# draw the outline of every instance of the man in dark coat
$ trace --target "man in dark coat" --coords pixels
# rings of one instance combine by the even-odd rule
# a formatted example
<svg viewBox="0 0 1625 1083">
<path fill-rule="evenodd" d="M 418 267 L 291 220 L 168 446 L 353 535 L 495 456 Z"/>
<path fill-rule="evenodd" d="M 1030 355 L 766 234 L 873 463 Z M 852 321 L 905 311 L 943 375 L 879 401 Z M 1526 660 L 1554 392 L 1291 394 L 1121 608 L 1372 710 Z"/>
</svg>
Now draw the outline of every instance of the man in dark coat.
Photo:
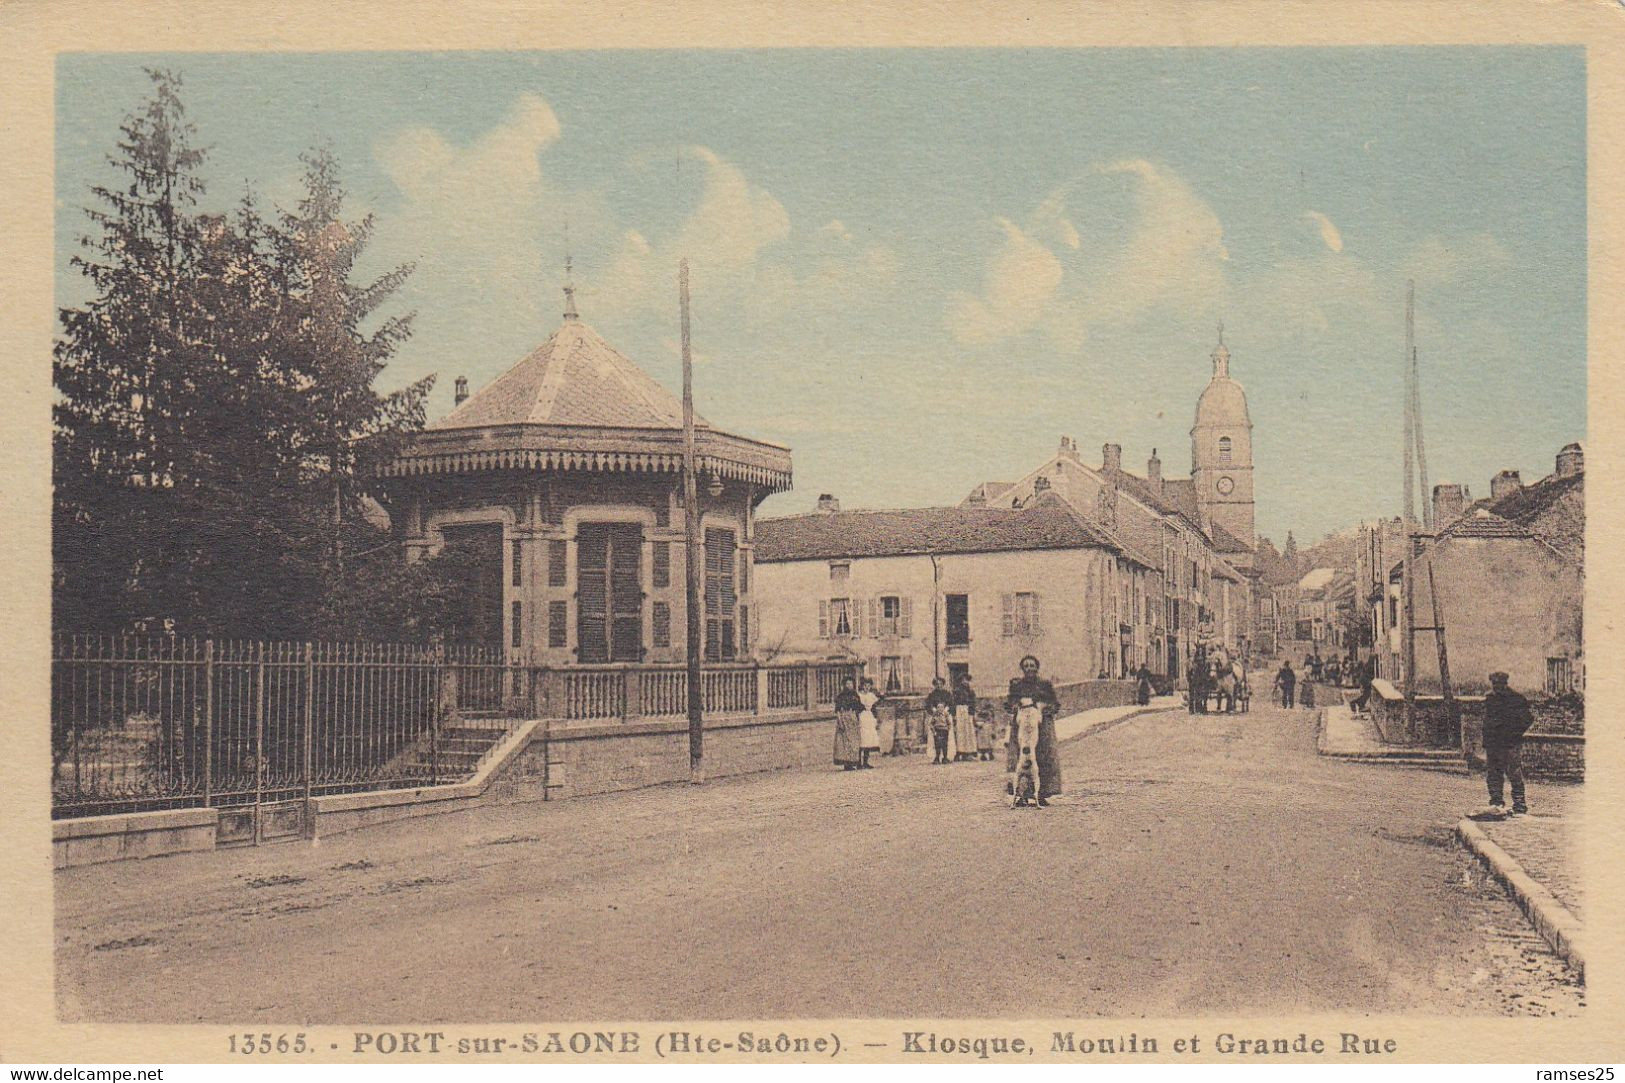
<svg viewBox="0 0 1625 1083">
<path fill-rule="evenodd" d="M 1497 816 L 1504 814 L 1503 779 L 1510 780 L 1514 816 L 1526 813 L 1525 785 L 1521 765 L 1521 748 L 1524 736 L 1534 719 L 1527 699 L 1509 688 L 1509 675 L 1503 671 L 1490 674 L 1491 690 L 1484 700 L 1483 744 L 1486 762 L 1486 779 L 1490 800 L 1489 814 Z"/>
<path fill-rule="evenodd" d="M 1294 695 L 1297 678 L 1288 661 L 1283 661 L 1282 665 L 1276 676 L 1274 684 L 1279 693 L 1280 699 L 1280 705 L 1284 708 L 1291 708 L 1294 703 Z"/>
</svg>

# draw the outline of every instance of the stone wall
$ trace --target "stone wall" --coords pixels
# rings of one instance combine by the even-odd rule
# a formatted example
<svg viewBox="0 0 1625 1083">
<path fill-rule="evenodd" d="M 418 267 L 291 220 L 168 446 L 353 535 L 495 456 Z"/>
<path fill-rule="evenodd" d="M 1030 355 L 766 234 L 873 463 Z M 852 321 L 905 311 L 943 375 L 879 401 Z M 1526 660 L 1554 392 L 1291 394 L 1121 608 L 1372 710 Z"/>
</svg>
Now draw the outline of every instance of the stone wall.
<svg viewBox="0 0 1625 1083">
<path fill-rule="evenodd" d="M 1387 680 L 1379 679 L 1373 683 L 1372 714 L 1385 744 L 1461 749 L 1468 762 L 1476 768 L 1483 768 L 1483 696 L 1457 696 L 1460 714 L 1460 733 L 1456 732 L 1444 700 L 1438 696 L 1417 696 L 1412 727 L 1405 724 L 1403 696 Z M 1524 741 L 1523 759 L 1526 775 L 1545 780 L 1579 781 L 1584 779 L 1584 702 L 1578 695 L 1547 699 L 1530 699 L 1535 721 Z"/>
<path fill-rule="evenodd" d="M 557 724 L 537 728 L 528 745 L 505 766 L 491 788 L 490 800 L 523 801 L 587 796 L 690 780 L 688 731 L 684 720 L 614 724 Z M 816 713 L 766 719 L 750 717 L 707 720 L 704 735 L 704 774 L 709 779 L 774 770 L 833 765 L 834 714 Z"/>
<path fill-rule="evenodd" d="M 1064 716 L 1096 708 L 1133 705 L 1135 701 L 1136 682 L 1132 680 L 1092 680 L 1056 686 L 1056 692 L 1061 705 L 1060 715 Z"/>
<path fill-rule="evenodd" d="M 1530 699 L 1535 722 L 1523 740 L 1522 761 L 1525 773 L 1530 778 L 1554 781 L 1584 781 L 1585 766 L 1584 707 L 1580 696 L 1567 696 L 1549 699 Z M 1462 748 L 1467 761 L 1476 768 L 1484 767 L 1482 736 L 1483 720 L 1481 699 L 1476 711 L 1464 712 L 1462 724 Z"/>
<path fill-rule="evenodd" d="M 164 811 L 118 814 L 53 821 L 53 863 L 57 869 L 108 862 L 215 849 L 218 815 L 215 809 L 189 808 Z"/>
</svg>

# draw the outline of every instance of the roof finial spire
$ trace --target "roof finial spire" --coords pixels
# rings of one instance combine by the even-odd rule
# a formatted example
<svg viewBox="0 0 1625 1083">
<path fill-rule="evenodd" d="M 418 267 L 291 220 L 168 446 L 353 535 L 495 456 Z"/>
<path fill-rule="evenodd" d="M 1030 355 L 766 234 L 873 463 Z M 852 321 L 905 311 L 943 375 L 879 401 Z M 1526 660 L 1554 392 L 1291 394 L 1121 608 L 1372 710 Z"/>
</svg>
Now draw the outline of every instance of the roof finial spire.
<svg viewBox="0 0 1625 1083">
<path fill-rule="evenodd" d="M 565 238 L 565 282 L 563 289 L 565 296 L 565 310 L 563 315 L 566 320 L 577 320 L 579 316 L 575 303 L 572 266 L 572 259 L 569 249 L 568 224 L 567 219 L 564 226 Z"/>
<path fill-rule="evenodd" d="M 1223 324 L 1221 319 L 1218 324 L 1218 343 L 1211 357 L 1214 365 L 1214 379 L 1228 378 L 1228 363 L 1230 355 L 1228 349 L 1223 342 Z"/>
</svg>

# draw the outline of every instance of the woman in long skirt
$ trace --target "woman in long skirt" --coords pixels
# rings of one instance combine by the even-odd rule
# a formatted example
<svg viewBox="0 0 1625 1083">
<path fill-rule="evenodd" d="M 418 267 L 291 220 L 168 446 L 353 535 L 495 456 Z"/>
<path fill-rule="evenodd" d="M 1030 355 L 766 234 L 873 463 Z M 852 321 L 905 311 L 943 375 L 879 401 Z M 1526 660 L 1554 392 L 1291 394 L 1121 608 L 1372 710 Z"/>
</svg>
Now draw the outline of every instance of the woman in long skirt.
<svg viewBox="0 0 1625 1083">
<path fill-rule="evenodd" d="M 1055 720 L 1060 705 L 1052 683 L 1038 677 L 1039 663 L 1035 656 L 1027 656 L 1021 660 L 1022 676 L 1011 681 L 1005 705 L 1012 718 L 1025 700 L 1043 708 L 1034 756 L 1040 774 L 1039 805 L 1047 804 L 1047 799 L 1062 793 L 1061 776 Z M 1019 760 L 1019 744 L 1016 727 L 1012 723 L 1007 751 L 1008 788 L 1012 788 Z"/>
<path fill-rule="evenodd" d="M 973 760 L 979 757 L 979 745 L 976 720 L 976 698 L 967 675 L 961 674 L 952 693 L 953 699 L 952 705 L 954 740 L 959 759 Z"/>
<path fill-rule="evenodd" d="M 865 679 L 858 694 L 862 709 L 859 715 L 860 739 L 860 768 L 871 768 L 870 755 L 880 750 L 880 739 L 878 723 L 875 708 L 882 698 L 876 690 L 873 680 Z"/>
<path fill-rule="evenodd" d="M 844 680 L 842 689 L 835 697 L 836 726 L 834 742 L 834 763 L 849 771 L 857 769 L 861 764 L 860 743 L 860 724 L 859 717 L 863 710 L 863 704 L 856 690 L 855 681 L 849 677 Z"/>
</svg>

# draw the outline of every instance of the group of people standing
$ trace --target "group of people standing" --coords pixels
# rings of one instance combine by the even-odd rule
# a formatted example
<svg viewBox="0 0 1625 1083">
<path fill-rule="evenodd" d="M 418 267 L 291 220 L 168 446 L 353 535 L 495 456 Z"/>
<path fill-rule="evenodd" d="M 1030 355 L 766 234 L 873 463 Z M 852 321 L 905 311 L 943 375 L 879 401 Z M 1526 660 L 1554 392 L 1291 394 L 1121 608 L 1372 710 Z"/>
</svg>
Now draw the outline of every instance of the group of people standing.
<svg viewBox="0 0 1625 1083">
<path fill-rule="evenodd" d="M 934 753 L 933 765 L 967 761 L 993 761 L 995 737 L 993 720 L 979 716 L 976 695 L 968 674 L 958 675 L 951 690 L 942 678 L 936 678 L 925 700 L 927 723 L 925 735 Z M 872 754 L 890 755 L 899 751 L 893 722 L 882 722 L 875 709 L 884 698 L 868 678 L 859 683 L 848 677 L 835 699 L 834 763 L 847 771 L 873 768 Z M 1037 706 L 1042 711 L 1034 757 L 1039 768 L 1040 786 L 1037 796 L 1040 805 L 1062 792 L 1055 723 L 1060 703 L 1052 683 L 1040 677 L 1037 657 L 1029 656 L 1021 661 L 1022 676 L 1011 680 L 1003 706 L 1013 722 L 1016 711 L 1023 705 Z M 1006 739 L 1007 771 L 1015 772 L 1020 752 L 1013 723 Z"/>
<path fill-rule="evenodd" d="M 993 759 L 993 720 L 981 716 L 977 709 L 977 699 L 968 674 L 959 674 L 951 692 L 942 677 L 934 678 L 932 690 L 923 702 L 928 716 L 924 735 L 934 753 L 933 764 L 948 764 L 959 761 Z"/>
</svg>

